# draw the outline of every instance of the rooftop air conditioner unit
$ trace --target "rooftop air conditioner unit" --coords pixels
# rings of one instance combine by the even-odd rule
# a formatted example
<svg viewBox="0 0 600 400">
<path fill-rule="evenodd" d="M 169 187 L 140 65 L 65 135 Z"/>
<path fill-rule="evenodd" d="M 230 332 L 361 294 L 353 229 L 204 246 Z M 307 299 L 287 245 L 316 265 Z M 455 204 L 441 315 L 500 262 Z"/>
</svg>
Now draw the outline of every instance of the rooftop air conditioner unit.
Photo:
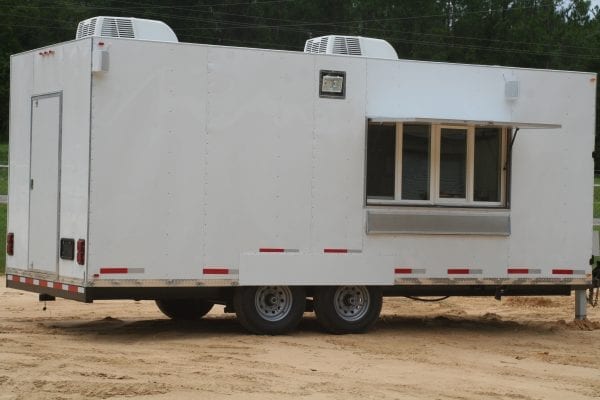
<svg viewBox="0 0 600 400">
<path fill-rule="evenodd" d="M 306 41 L 304 51 L 306 53 L 330 54 L 359 56 L 373 58 L 398 59 L 397 53 L 391 45 L 386 41 L 379 39 L 370 38 L 355 36 L 349 36 L 329 35 L 310 39 Z"/>
<path fill-rule="evenodd" d="M 115 17 L 98 16 L 79 22 L 76 34 L 76 39 L 79 39 L 93 36 L 134 39 L 169 42 L 178 42 L 176 35 L 170 27 L 163 22 L 154 20 L 133 18 Z"/>
</svg>

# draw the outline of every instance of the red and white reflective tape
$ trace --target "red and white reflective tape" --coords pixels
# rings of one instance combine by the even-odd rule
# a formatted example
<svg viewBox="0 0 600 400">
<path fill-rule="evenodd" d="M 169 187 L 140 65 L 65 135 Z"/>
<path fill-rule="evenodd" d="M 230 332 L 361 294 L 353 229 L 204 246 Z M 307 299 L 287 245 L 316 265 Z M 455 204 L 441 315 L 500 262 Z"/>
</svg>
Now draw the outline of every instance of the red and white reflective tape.
<svg viewBox="0 0 600 400">
<path fill-rule="evenodd" d="M 394 269 L 394 273 L 397 274 L 425 274 L 426 270 L 427 269 L 418 269 L 407 267 L 399 267 Z"/>
<path fill-rule="evenodd" d="M 236 269 L 232 269 L 224 267 L 214 267 L 210 266 L 212 267 L 204 267 L 203 270 L 203 275 L 207 275 L 214 276 L 214 275 L 221 276 L 225 276 L 238 275 L 240 271 Z"/>
<path fill-rule="evenodd" d="M 452 275 L 465 275 L 482 274 L 482 269 L 462 268 L 448 268 L 447 270 L 447 274 Z"/>
<path fill-rule="evenodd" d="M 507 269 L 507 274 L 511 275 L 514 274 L 541 274 L 541 269 L 533 269 L 525 267 L 511 267 Z"/>
<path fill-rule="evenodd" d="M 585 275 L 585 270 L 562 269 L 552 269 L 552 274 L 555 275 Z"/>
<path fill-rule="evenodd" d="M 356 249 L 335 248 L 325 248 L 324 247 L 323 252 L 329 254 L 339 254 L 358 253 L 362 253 L 362 250 Z"/>
<path fill-rule="evenodd" d="M 62 283 L 60 282 L 50 281 L 27 277 L 20 276 L 9 274 L 6 279 L 9 281 L 25 284 L 34 286 L 45 287 L 54 289 L 61 290 L 73 293 L 79 293 L 83 294 L 85 292 L 85 288 L 80 286 Z"/>
<path fill-rule="evenodd" d="M 299 253 L 299 249 L 294 249 L 276 248 L 259 248 L 259 252 L 262 253 Z"/>
<path fill-rule="evenodd" d="M 140 273 L 144 273 L 144 268 L 119 267 L 101 267 L 99 271 L 100 274 L 121 274 Z"/>
</svg>

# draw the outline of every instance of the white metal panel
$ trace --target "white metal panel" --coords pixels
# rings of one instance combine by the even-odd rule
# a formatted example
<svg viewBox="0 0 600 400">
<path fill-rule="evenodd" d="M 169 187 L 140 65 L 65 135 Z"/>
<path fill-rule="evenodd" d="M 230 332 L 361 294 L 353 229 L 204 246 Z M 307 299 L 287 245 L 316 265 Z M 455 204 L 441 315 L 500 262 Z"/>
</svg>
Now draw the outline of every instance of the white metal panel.
<svg viewBox="0 0 600 400">
<path fill-rule="evenodd" d="M 10 167 L 8 192 L 10 201 L 8 215 L 7 232 L 14 232 L 14 256 L 6 256 L 6 264 L 8 268 L 14 268 L 27 269 L 28 261 L 28 249 L 29 237 L 28 233 L 29 219 L 29 174 L 30 158 L 31 98 L 33 91 L 33 53 L 11 56 L 10 109 L 9 149 L 9 163 Z"/>
<path fill-rule="evenodd" d="M 484 276 L 505 276 L 508 266 L 540 268 L 544 277 L 552 277 L 553 268 L 573 268 L 590 270 L 587 261 L 591 254 L 591 242 L 593 161 L 590 155 L 594 139 L 595 75 L 579 73 L 402 61 L 396 63 L 380 60 L 368 60 L 367 114 L 375 116 L 418 117 L 431 120 L 504 121 L 535 121 L 542 124 L 562 125 L 560 129 L 548 130 L 544 128 L 518 135 L 514 147 L 511 190 L 511 235 L 507 238 L 448 237 L 430 236 L 421 238 L 408 235 L 367 235 L 365 251 L 395 251 L 399 264 L 422 265 L 443 275 L 445 266 L 482 266 Z M 518 99 L 505 99 L 504 83 L 508 76 L 519 81 L 523 92 Z"/>
<path fill-rule="evenodd" d="M 512 232 L 510 246 L 510 265 L 531 265 L 550 271 L 555 268 L 571 268 L 591 270 L 588 262 L 592 253 L 591 245 L 592 239 L 593 161 L 591 154 L 594 148 L 596 78 L 594 74 L 551 72 L 525 70 L 520 72 L 522 94 L 515 109 L 515 119 L 527 115 L 538 120 L 559 119 L 563 127 L 557 134 L 547 135 L 542 132 L 529 132 L 525 135 L 519 134 L 514 144 L 511 205 Z"/>
<path fill-rule="evenodd" d="M 346 99 L 319 98 L 315 103 L 314 122 L 314 133 L 312 155 L 313 162 L 311 193 L 311 252 L 320 253 L 326 248 L 362 249 L 363 234 L 365 230 L 363 224 L 364 178 L 366 82 L 365 59 L 358 58 L 332 57 L 313 55 L 315 61 L 314 82 L 319 82 L 319 70 L 333 70 L 346 72 Z"/>
<path fill-rule="evenodd" d="M 313 59 L 300 54 L 244 49 L 210 47 L 209 52 L 209 75 L 208 101 L 206 201 L 207 229 L 203 244 L 206 265 L 238 266 L 240 253 L 267 247 L 274 247 L 306 250 L 309 246 L 309 229 L 311 210 L 311 168 L 313 145 L 313 105 L 317 90 L 313 77 Z"/>
<path fill-rule="evenodd" d="M 472 236 L 460 235 L 367 235 L 365 242 L 365 253 L 370 254 L 384 254 L 393 256 L 394 265 L 398 268 L 425 269 L 425 273 L 420 278 L 448 278 L 448 269 L 457 268 L 482 269 L 482 276 L 476 276 L 472 275 L 468 278 L 495 277 L 506 277 L 507 273 L 509 242 L 509 237 Z"/>
<path fill-rule="evenodd" d="M 88 171 L 89 156 L 90 86 L 90 60 L 91 40 L 80 40 L 65 43 L 17 55 L 11 58 L 11 103 L 10 152 L 11 176 L 9 184 L 9 215 L 10 227 L 15 234 L 16 244 L 14 257 L 8 257 L 8 267 L 17 268 L 27 268 L 27 260 L 20 255 L 27 254 L 27 235 L 29 208 L 29 140 L 31 97 L 51 93 L 62 93 L 62 118 L 61 129 L 62 133 L 61 160 L 60 217 L 59 228 L 61 237 L 78 239 L 87 237 Z M 59 260 L 59 276 L 67 278 L 84 279 L 85 267 L 80 266 L 73 260 Z"/>
<path fill-rule="evenodd" d="M 508 69 L 490 67 L 400 60 L 394 61 L 371 59 L 367 61 L 368 84 L 367 95 L 367 115 L 378 116 L 412 117 L 448 119 L 513 121 L 512 112 L 513 103 L 506 101 L 504 95 L 505 79 Z M 515 118 L 514 120 L 533 121 L 529 118 Z M 547 122 L 544 120 L 533 120 L 537 122 Z M 557 123 L 553 120 L 547 123 Z"/>
<path fill-rule="evenodd" d="M 373 254 L 244 254 L 241 256 L 239 281 L 240 285 L 330 285 L 353 284 L 390 285 L 394 284 L 394 259 L 390 256 L 381 256 Z"/>
<path fill-rule="evenodd" d="M 50 86 L 49 82 L 53 79 L 62 87 L 63 101 L 62 138 L 61 142 L 60 237 L 86 240 L 88 232 L 88 201 L 90 120 L 91 40 L 87 39 L 66 44 L 55 50 L 62 64 L 59 70 L 51 73 L 61 72 L 58 76 L 50 74 L 36 84 Z M 67 260 L 59 259 L 59 276 L 84 279 L 86 272 L 86 267 L 77 264 L 76 260 Z"/>
<path fill-rule="evenodd" d="M 102 266 L 144 268 L 145 273 L 125 275 L 130 278 L 180 279 L 186 277 L 198 277 L 202 272 L 202 254 L 201 249 L 206 216 L 204 211 L 206 135 L 206 92 L 207 52 L 205 47 L 190 45 L 172 45 L 154 42 L 102 39 L 110 56 L 109 72 L 93 76 L 93 103 L 89 256 L 90 274 L 98 273 Z"/>
<path fill-rule="evenodd" d="M 309 241 L 310 156 L 312 135 L 313 63 L 297 54 L 293 60 L 276 53 L 208 47 L 188 45 L 170 46 L 158 44 L 115 41 L 107 44 L 111 59 L 110 72 L 94 78 L 94 105 L 91 232 L 90 241 L 93 269 L 108 266 L 145 267 L 144 278 L 196 278 L 201 275 L 203 266 L 238 266 L 240 252 L 266 247 L 307 248 Z M 272 85 L 275 81 L 283 89 L 275 93 Z M 272 70 L 264 69 L 265 64 L 273 66 Z M 191 71 L 189 65 L 200 66 Z M 204 120 L 205 111 L 211 120 Z"/>
<path fill-rule="evenodd" d="M 46 272 L 57 272 L 58 260 L 59 200 L 60 168 L 60 147 L 62 102 L 60 93 L 50 95 L 36 96 L 31 99 L 31 149 L 30 176 L 31 182 L 30 191 L 29 238 L 29 268 Z"/>
</svg>

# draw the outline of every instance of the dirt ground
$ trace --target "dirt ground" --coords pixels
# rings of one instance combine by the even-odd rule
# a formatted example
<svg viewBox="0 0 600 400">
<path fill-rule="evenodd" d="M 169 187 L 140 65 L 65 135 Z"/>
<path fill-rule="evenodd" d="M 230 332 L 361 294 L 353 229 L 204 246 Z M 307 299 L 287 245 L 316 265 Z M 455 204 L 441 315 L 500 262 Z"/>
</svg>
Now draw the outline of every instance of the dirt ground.
<svg viewBox="0 0 600 400">
<path fill-rule="evenodd" d="M 313 314 L 307 313 L 298 331 L 288 336 L 271 337 L 250 335 L 244 332 L 233 316 L 218 308 L 199 323 L 176 323 L 163 317 L 152 302 L 107 301 L 85 304 L 64 300 L 47 303 L 47 311 L 37 300 L 37 295 L 4 288 L 4 276 L 0 278 L 0 399 L 85 399 L 128 398 L 155 399 L 551 399 L 569 400 L 600 397 L 600 309 L 590 309 L 588 322 L 573 322 L 574 297 L 505 298 L 500 302 L 490 298 L 454 298 L 438 303 L 422 303 L 402 298 L 385 300 L 382 317 L 369 334 L 337 336 L 321 333 Z"/>
</svg>

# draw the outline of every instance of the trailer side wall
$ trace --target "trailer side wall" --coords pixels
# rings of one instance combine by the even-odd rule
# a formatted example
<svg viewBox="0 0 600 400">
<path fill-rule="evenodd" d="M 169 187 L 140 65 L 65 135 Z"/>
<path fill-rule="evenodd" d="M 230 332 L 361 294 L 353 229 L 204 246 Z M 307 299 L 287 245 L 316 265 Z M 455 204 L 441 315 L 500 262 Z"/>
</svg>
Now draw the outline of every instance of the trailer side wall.
<svg viewBox="0 0 600 400">
<path fill-rule="evenodd" d="M 586 282 L 591 248 L 592 195 L 595 75 L 591 74 L 333 56 L 185 44 L 154 43 L 113 39 L 104 41 L 111 58 L 109 71 L 94 75 L 92 99 L 92 154 L 90 214 L 90 275 L 98 275 L 93 285 L 134 284 L 155 286 L 182 285 L 234 285 L 283 284 L 314 285 L 354 283 L 390 285 L 406 283 L 394 275 L 400 266 L 427 271 L 410 283 L 492 283 L 513 282 L 526 284 Z M 521 130 L 514 144 L 509 209 L 488 209 L 412 207 L 365 207 L 365 128 L 368 117 L 416 117 L 534 122 L 563 125 L 559 130 Z M 366 234 L 367 210 L 415 213 L 498 213 L 510 218 L 510 235 Z M 346 95 L 343 100 L 318 97 L 319 73 L 326 69 L 346 72 Z M 504 82 L 510 78 L 521 82 L 521 96 L 514 101 L 504 98 Z M 507 269 L 513 266 L 540 270 L 535 276 L 509 276 Z M 450 268 L 464 268 L 479 272 L 458 277 L 449 275 Z M 554 275 L 553 270 L 565 268 L 584 272 L 568 277 Z M 276 250 L 282 253 L 263 252 L 259 249 Z"/>
</svg>

